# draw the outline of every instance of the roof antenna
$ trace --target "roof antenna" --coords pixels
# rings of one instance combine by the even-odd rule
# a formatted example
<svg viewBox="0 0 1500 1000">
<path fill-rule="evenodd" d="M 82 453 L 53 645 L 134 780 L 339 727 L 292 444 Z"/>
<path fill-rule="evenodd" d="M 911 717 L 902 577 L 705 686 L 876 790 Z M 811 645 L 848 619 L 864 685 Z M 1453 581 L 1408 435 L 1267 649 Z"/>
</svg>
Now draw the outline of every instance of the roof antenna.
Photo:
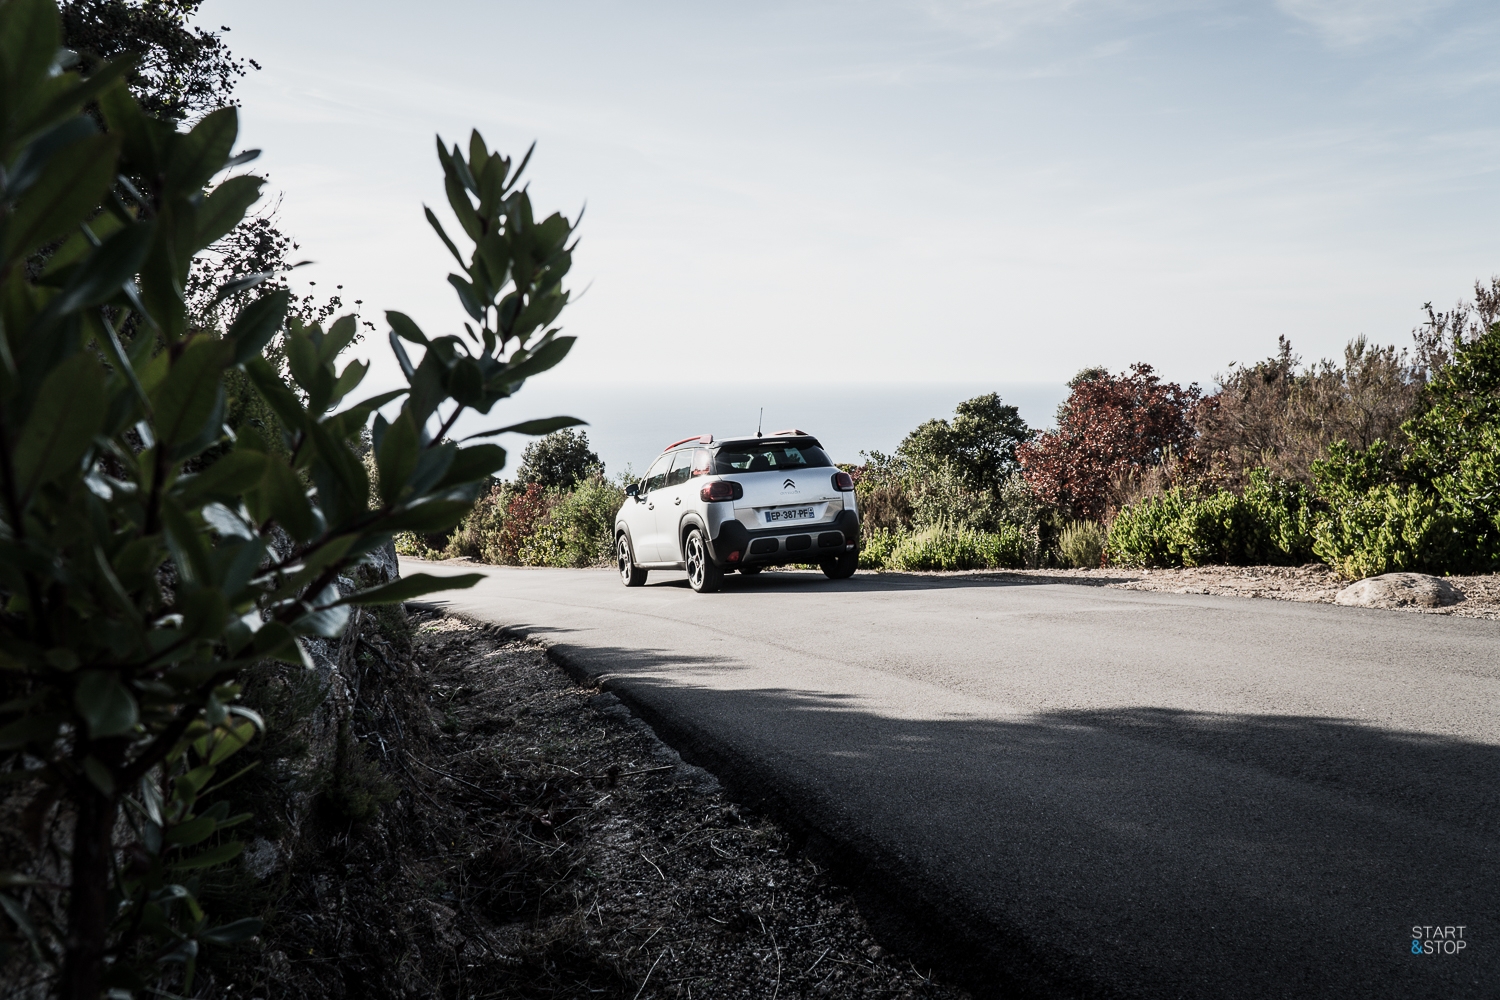
<svg viewBox="0 0 1500 1000">
<path fill-rule="evenodd" d="M 764 410 L 762 406 L 760 409 L 760 414 L 758 418 L 756 438 L 760 438 L 762 436 L 763 416 Z"/>
</svg>

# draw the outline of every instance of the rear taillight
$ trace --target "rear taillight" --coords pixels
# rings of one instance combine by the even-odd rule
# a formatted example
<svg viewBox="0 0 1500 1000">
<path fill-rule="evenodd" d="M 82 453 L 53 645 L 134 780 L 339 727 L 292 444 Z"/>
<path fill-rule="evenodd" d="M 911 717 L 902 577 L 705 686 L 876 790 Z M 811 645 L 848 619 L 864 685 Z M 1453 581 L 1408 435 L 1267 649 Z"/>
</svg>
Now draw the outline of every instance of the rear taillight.
<svg viewBox="0 0 1500 1000">
<path fill-rule="evenodd" d="M 840 471 L 833 474 L 831 478 L 832 486 L 836 491 L 845 492 L 853 491 L 856 488 L 850 474 Z"/>
<path fill-rule="evenodd" d="M 739 499 L 743 497 L 743 487 L 737 482 L 726 480 L 719 480 L 705 485 L 700 491 L 700 497 L 703 502 L 721 502 Z"/>
</svg>

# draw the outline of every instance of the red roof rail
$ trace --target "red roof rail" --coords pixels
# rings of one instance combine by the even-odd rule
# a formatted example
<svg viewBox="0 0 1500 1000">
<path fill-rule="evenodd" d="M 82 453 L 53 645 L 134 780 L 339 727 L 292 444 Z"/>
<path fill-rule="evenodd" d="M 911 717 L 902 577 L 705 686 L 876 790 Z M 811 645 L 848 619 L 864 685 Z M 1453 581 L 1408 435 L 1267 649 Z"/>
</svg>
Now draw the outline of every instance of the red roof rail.
<svg viewBox="0 0 1500 1000">
<path fill-rule="evenodd" d="M 690 442 L 696 441 L 704 443 L 712 443 L 713 439 L 713 434 L 698 435 L 682 439 L 666 446 L 662 451 L 668 451 L 680 445 Z"/>
</svg>

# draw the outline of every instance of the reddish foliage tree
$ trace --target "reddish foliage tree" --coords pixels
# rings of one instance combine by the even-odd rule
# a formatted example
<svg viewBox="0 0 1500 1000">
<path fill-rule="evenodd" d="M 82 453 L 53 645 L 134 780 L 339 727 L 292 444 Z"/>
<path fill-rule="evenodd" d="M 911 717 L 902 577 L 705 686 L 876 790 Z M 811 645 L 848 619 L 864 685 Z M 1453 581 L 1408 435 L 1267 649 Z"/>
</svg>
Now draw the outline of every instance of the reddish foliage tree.
<svg viewBox="0 0 1500 1000">
<path fill-rule="evenodd" d="M 1028 484 L 1042 502 L 1073 517 L 1100 519 L 1104 514 L 1112 481 L 1160 463 L 1168 448 L 1181 452 L 1191 443 L 1194 431 L 1188 415 L 1202 393 L 1195 383 L 1186 389 L 1175 383 L 1162 383 L 1148 364 L 1135 364 L 1128 373 L 1116 377 L 1101 369 L 1086 370 L 1070 383 L 1072 392 L 1058 413 L 1059 427 L 1017 447 L 1017 456 Z"/>
<path fill-rule="evenodd" d="M 540 484 L 534 482 L 526 485 L 525 489 L 511 497 L 506 507 L 503 526 L 500 531 L 499 546 L 502 564 L 519 565 L 521 548 L 551 508 L 547 492 Z"/>
</svg>

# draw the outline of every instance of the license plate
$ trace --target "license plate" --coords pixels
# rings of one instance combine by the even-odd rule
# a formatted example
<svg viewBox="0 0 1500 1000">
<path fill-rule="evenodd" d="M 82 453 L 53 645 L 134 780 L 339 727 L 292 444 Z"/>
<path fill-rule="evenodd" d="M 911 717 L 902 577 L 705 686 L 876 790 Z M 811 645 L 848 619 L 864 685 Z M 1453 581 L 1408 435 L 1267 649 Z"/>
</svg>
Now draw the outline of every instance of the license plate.
<svg viewBox="0 0 1500 1000">
<path fill-rule="evenodd" d="M 764 511 L 764 516 L 766 523 L 772 523 L 790 521 L 815 519 L 816 511 L 814 507 L 800 507 L 798 508 L 788 508 Z"/>
</svg>

